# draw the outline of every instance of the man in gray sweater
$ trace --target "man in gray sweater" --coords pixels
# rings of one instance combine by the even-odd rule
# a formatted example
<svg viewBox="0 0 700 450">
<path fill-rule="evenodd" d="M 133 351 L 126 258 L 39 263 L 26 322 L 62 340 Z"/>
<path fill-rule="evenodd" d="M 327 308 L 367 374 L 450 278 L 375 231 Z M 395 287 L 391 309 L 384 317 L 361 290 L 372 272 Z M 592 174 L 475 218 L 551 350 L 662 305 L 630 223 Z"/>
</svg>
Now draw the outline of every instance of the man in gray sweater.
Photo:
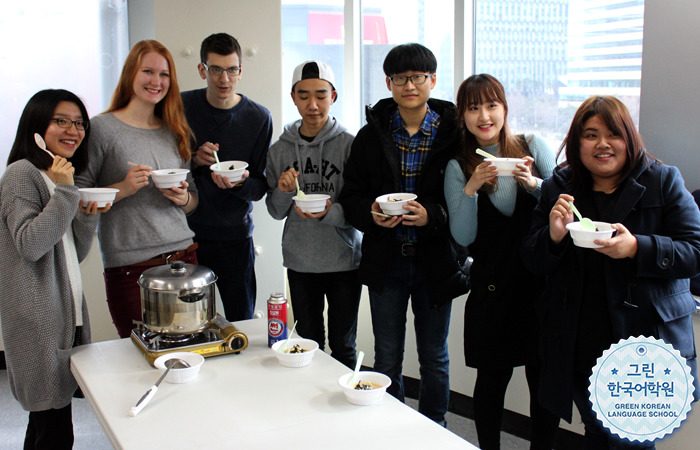
<svg viewBox="0 0 700 450">
<path fill-rule="evenodd" d="M 287 270 L 293 313 L 297 323 L 296 331 L 303 337 L 315 340 L 323 350 L 326 338 L 324 323 L 324 295 L 328 303 L 328 339 L 332 357 L 353 369 L 356 361 L 355 345 L 361 288 L 358 276 L 360 254 L 361 234 L 345 220 L 343 207 L 335 201 L 343 185 L 343 171 L 354 137 L 328 111 L 337 97 L 333 74 L 329 66 L 319 61 L 305 61 L 294 70 L 291 96 L 302 118 L 286 125 L 281 137 L 268 151 L 266 176 L 268 187 L 266 203 L 271 216 L 278 220 L 286 219 L 282 239 L 283 263 Z M 304 212 L 295 205 L 296 180 L 306 194 L 327 194 L 329 198 L 323 211 L 316 213 Z"/>
</svg>

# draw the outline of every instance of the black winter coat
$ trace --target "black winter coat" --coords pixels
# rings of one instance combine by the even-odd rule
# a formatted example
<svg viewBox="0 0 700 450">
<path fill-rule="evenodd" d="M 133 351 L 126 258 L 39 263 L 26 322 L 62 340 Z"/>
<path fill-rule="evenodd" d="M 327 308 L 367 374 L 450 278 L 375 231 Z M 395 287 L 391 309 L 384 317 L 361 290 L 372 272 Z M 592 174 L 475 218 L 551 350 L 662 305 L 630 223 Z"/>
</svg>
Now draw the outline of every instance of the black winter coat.
<svg viewBox="0 0 700 450">
<path fill-rule="evenodd" d="M 363 233 L 362 252 L 360 275 L 362 283 L 381 292 L 389 268 L 390 258 L 400 244 L 396 238 L 396 229 L 383 228 L 373 223 L 370 207 L 378 196 L 389 193 L 400 192 L 400 163 L 390 130 L 390 116 L 398 107 L 392 98 L 379 101 L 374 107 L 368 106 L 366 111 L 367 125 L 361 128 L 353 142 L 350 156 L 345 166 L 344 185 L 339 198 L 348 222 Z M 441 118 L 436 136 L 416 184 L 417 201 L 427 210 L 429 220 L 427 226 L 417 227 L 418 237 L 417 252 L 431 283 L 431 303 L 435 306 L 441 305 L 466 292 L 466 279 L 459 269 L 455 248 L 450 236 L 447 211 L 443 188 L 445 169 L 448 161 L 454 158 L 459 146 L 459 134 L 456 126 L 454 105 L 446 101 L 431 99 L 427 103 Z"/>
</svg>

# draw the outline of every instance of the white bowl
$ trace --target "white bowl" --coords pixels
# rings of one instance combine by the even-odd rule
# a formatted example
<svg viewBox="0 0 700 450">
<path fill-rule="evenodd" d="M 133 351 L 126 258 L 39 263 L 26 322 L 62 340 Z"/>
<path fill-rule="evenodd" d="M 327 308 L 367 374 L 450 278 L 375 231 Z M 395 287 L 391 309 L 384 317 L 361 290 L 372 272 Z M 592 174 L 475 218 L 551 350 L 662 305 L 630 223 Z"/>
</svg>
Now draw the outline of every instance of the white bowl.
<svg viewBox="0 0 700 450">
<path fill-rule="evenodd" d="M 593 221 L 593 223 L 596 227 L 597 231 L 587 231 L 581 230 L 579 221 L 575 221 L 567 224 L 566 227 L 569 231 L 575 245 L 579 247 L 588 248 L 601 248 L 602 246 L 593 243 L 594 240 L 599 239 L 608 239 L 612 237 L 614 230 L 609 223 Z"/>
<path fill-rule="evenodd" d="M 170 383 L 186 383 L 196 379 L 204 361 L 204 357 L 198 353 L 190 352 L 171 352 L 158 357 L 154 362 L 154 366 L 162 371 L 166 370 L 165 362 L 173 358 L 181 359 L 189 363 L 190 367 L 173 367 L 164 380 Z"/>
<path fill-rule="evenodd" d="M 220 164 L 220 169 L 218 168 L 219 164 L 216 163 L 211 165 L 210 168 L 213 172 L 217 174 L 227 178 L 231 183 L 236 182 L 241 180 L 245 171 L 248 166 L 248 163 L 243 161 L 221 161 Z"/>
<path fill-rule="evenodd" d="M 189 170 L 177 168 L 175 169 L 160 169 L 151 171 L 151 176 L 157 188 L 162 189 L 169 189 L 173 187 L 181 187 L 181 182 L 185 180 Z"/>
<path fill-rule="evenodd" d="M 280 364 L 286 367 L 298 368 L 306 366 L 310 364 L 316 351 L 319 347 L 315 341 L 309 339 L 299 338 L 289 338 L 289 344 L 283 352 L 282 347 L 286 344 L 286 339 L 281 340 L 272 345 L 272 349 Z M 296 344 L 302 349 L 306 351 L 302 353 L 288 353 L 289 350 L 293 349 Z"/>
<path fill-rule="evenodd" d="M 391 379 L 387 376 L 378 372 L 364 371 L 360 371 L 357 378 L 353 384 L 356 385 L 358 381 L 369 382 L 380 387 L 367 390 L 360 390 L 353 388 L 356 386 L 349 386 L 348 383 L 353 374 L 352 372 L 344 375 L 337 380 L 345 395 L 347 400 L 351 403 L 358 405 L 373 405 L 381 401 L 386 392 L 386 390 L 391 384 Z"/>
<path fill-rule="evenodd" d="M 392 193 L 379 196 L 374 200 L 377 202 L 384 213 L 390 215 L 400 215 L 407 214 L 410 212 L 402 207 L 408 203 L 408 202 L 417 198 L 417 194 L 407 193 Z"/>
<path fill-rule="evenodd" d="M 330 197 L 330 195 L 324 194 L 306 194 L 306 198 L 301 200 L 298 196 L 294 196 L 293 199 L 296 205 L 304 212 L 312 213 L 316 213 L 324 211 L 326 207 L 326 202 Z"/>
<path fill-rule="evenodd" d="M 109 188 L 80 188 L 79 191 L 81 199 L 86 202 L 96 201 L 98 208 L 104 208 L 109 203 L 114 203 L 114 200 L 119 189 Z"/>
<path fill-rule="evenodd" d="M 513 176 L 513 172 L 516 168 L 516 164 L 525 163 L 526 161 L 525 159 L 517 158 L 488 158 L 484 161 L 488 161 L 495 165 L 497 169 L 497 176 Z"/>
</svg>

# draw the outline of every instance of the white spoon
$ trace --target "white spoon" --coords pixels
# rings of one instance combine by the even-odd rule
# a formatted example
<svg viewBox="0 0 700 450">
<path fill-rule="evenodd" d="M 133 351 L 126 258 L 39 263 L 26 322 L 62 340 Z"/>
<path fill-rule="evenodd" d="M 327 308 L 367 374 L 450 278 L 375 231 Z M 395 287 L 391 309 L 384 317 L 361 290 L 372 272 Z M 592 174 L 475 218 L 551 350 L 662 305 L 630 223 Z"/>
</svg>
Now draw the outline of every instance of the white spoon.
<svg viewBox="0 0 700 450">
<path fill-rule="evenodd" d="M 284 351 L 287 347 L 292 336 L 294 331 L 297 324 L 297 323 L 296 319 L 295 322 L 286 340 L 284 345 L 281 347 L 280 352 L 284 352 Z"/>
<path fill-rule="evenodd" d="M 352 389 L 354 389 L 355 384 L 359 374 L 360 367 L 364 357 L 364 352 L 360 350 L 357 357 L 357 361 L 353 374 L 348 382 L 348 387 Z"/>
<path fill-rule="evenodd" d="M 43 150 L 47 153 L 53 158 L 55 158 L 55 155 L 50 151 L 46 148 L 46 146 L 45 142 L 42 137 L 39 133 L 35 133 L 34 135 L 35 141 L 38 147 Z"/>
<path fill-rule="evenodd" d="M 217 170 L 221 170 L 220 162 L 218 156 L 218 151 L 214 150 L 216 151 L 213 152 L 217 163 Z"/>
<path fill-rule="evenodd" d="M 297 190 L 297 197 L 300 199 L 306 199 L 306 195 L 305 194 L 300 188 L 297 177 L 295 177 L 295 182 Z"/>
<path fill-rule="evenodd" d="M 478 147 L 475 151 L 476 153 L 485 158 L 490 159 L 496 159 L 496 157 L 483 150 L 479 148 Z"/>
</svg>

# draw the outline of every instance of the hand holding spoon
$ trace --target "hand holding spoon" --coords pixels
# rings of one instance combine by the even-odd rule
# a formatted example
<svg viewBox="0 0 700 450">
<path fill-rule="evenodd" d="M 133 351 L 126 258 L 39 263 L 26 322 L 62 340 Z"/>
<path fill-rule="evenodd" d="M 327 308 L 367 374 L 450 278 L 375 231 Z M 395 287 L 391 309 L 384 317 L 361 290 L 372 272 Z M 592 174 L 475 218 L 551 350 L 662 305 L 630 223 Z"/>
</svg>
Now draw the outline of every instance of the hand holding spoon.
<svg viewBox="0 0 700 450">
<path fill-rule="evenodd" d="M 590 219 L 582 217 L 580 213 L 574 205 L 573 202 L 569 201 L 569 204 L 572 210 L 579 220 L 580 224 L 581 230 L 586 231 L 596 231 L 596 228 L 594 224 Z"/>
<path fill-rule="evenodd" d="M 35 133 L 34 136 L 35 141 L 38 147 L 43 150 L 47 153 L 53 158 L 55 158 L 55 156 L 52 152 L 47 149 L 45 142 L 42 137 L 39 133 Z"/>
</svg>

